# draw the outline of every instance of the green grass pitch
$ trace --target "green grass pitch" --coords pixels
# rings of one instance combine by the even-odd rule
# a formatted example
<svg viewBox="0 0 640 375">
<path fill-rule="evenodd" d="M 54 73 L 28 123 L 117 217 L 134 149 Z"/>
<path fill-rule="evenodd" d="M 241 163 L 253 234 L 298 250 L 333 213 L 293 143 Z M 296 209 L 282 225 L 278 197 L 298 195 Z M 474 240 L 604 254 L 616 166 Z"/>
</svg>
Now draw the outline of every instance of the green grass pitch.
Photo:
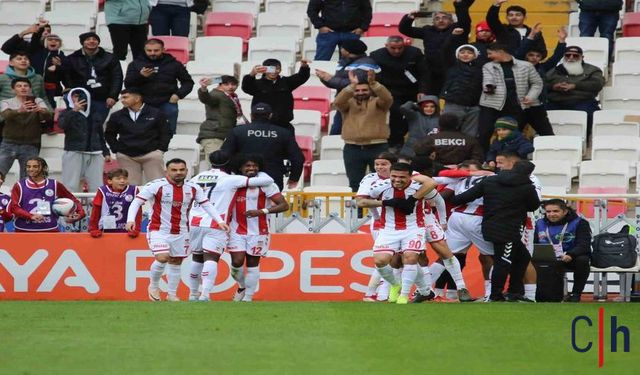
<svg viewBox="0 0 640 375">
<path fill-rule="evenodd" d="M 201 303 L 93 302 L 17 302 L 1 301 L 0 306 L 0 374 L 338 374 L 526 374 L 588 374 L 592 373 L 639 374 L 640 304 L 609 304 L 439 303 L 400 306 L 389 304 L 302 302 L 289 303 L 257 302 L 252 304 L 224 302 Z M 619 353 L 610 353 L 610 317 L 617 315 L 618 324 L 627 326 L 631 334 L 631 353 L 622 352 L 622 334 L 618 339 Z M 571 321 L 578 315 L 589 316 L 595 325 L 578 324 L 577 341 L 581 346 L 593 340 L 593 347 L 589 353 L 576 353 L 571 346 Z M 598 309 L 602 305 L 605 310 L 605 362 L 602 370 L 597 367 L 597 333 Z"/>
</svg>

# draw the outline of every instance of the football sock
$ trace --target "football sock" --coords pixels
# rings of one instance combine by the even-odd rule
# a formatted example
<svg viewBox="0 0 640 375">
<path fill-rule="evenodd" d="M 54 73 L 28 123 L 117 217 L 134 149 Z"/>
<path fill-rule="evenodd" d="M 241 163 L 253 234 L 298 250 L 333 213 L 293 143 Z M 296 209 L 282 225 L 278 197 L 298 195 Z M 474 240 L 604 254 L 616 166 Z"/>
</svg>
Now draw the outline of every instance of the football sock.
<svg viewBox="0 0 640 375">
<path fill-rule="evenodd" d="M 418 270 L 418 266 L 414 264 L 410 265 L 404 265 L 401 277 L 402 282 L 402 286 L 400 295 L 404 296 L 408 296 L 415 281 L 417 276 Z"/>
<path fill-rule="evenodd" d="M 383 279 L 381 282 L 377 292 L 377 300 L 379 301 L 383 301 L 388 299 L 389 295 L 390 285 L 387 281 Z"/>
<path fill-rule="evenodd" d="M 487 299 L 490 296 L 491 292 L 491 281 L 490 279 L 488 280 L 484 280 L 484 285 L 485 291 L 484 295 Z"/>
<path fill-rule="evenodd" d="M 164 272 L 165 267 L 167 263 L 163 263 L 156 261 L 158 260 L 154 260 L 151 266 L 150 271 L 150 283 L 152 287 L 157 288 L 159 287 L 159 282 Z"/>
<path fill-rule="evenodd" d="M 213 288 L 218 269 L 218 263 L 211 260 L 206 260 L 204 264 L 202 272 L 202 295 L 208 296 Z"/>
<path fill-rule="evenodd" d="M 451 299 L 454 300 L 458 299 L 457 290 L 451 289 L 447 289 L 446 296 L 447 299 Z"/>
<path fill-rule="evenodd" d="M 421 268 L 420 266 L 424 280 L 424 281 L 429 288 L 430 290 L 432 285 L 432 281 L 431 272 L 429 266 L 422 266 Z"/>
<path fill-rule="evenodd" d="M 201 281 L 201 275 L 204 264 L 198 262 L 192 261 L 190 268 L 189 282 L 190 294 L 193 295 L 198 295 L 198 289 L 200 285 Z"/>
<path fill-rule="evenodd" d="M 524 297 L 533 301 L 535 301 L 536 295 L 537 284 L 524 284 Z"/>
<path fill-rule="evenodd" d="M 431 280 L 438 280 L 446 268 L 441 264 L 437 262 L 433 262 L 429 267 L 431 275 Z"/>
<path fill-rule="evenodd" d="M 170 264 L 167 266 L 168 276 L 167 275 L 168 282 L 167 291 L 169 295 L 176 295 L 177 289 L 180 282 L 181 274 L 181 265 Z"/>
<path fill-rule="evenodd" d="M 445 294 L 445 290 L 443 289 L 437 288 L 433 290 L 437 297 L 438 296 L 443 297 Z"/>
<path fill-rule="evenodd" d="M 393 268 L 393 274 L 395 278 L 395 280 L 401 280 L 401 277 L 403 268 L 402 267 L 397 269 L 395 268 Z"/>
<path fill-rule="evenodd" d="M 237 282 L 240 289 L 244 289 L 245 287 L 245 279 L 244 268 L 243 266 L 239 267 L 230 266 L 230 271 L 231 275 L 236 282 Z"/>
<path fill-rule="evenodd" d="M 367 288 L 366 296 L 370 296 L 375 295 L 381 280 L 382 279 L 378 271 L 374 269 L 374 270 L 371 275 L 370 278 L 368 285 L 368 290 Z"/>
<path fill-rule="evenodd" d="M 245 290 L 245 294 L 242 300 L 247 302 L 252 301 L 252 298 L 256 291 L 260 275 L 259 266 L 257 267 L 247 267 L 245 279 L 245 284 L 246 288 Z"/>
<path fill-rule="evenodd" d="M 382 278 L 392 285 L 397 285 L 398 283 L 396 278 L 394 275 L 394 269 L 393 269 L 388 265 L 386 265 L 382 267 L 377 267 L 377 270 Z"/>
<path fill-rule="evenodd" d="M 427 268 L 427 273 L 428 271 L 428 267 L 423 267 L 417 266 L 416 269 L 416 276 L 415 283 L 417 287 L 418 292 L 422 295 L 426 295 L 430 293 L 431 288 L 430 284 L 426 282 L 428 278 L 424 273 L 424 269 Z"/>
<path fill-rule="evenodd" d="M 456 285 L 457 289 L 462 289 L 466 287 L 462 274 L 459 261 L 454 255 L 451 258 L 443 260 L 444 265 L 447 270 L 453 279 Z"/>
</svg>

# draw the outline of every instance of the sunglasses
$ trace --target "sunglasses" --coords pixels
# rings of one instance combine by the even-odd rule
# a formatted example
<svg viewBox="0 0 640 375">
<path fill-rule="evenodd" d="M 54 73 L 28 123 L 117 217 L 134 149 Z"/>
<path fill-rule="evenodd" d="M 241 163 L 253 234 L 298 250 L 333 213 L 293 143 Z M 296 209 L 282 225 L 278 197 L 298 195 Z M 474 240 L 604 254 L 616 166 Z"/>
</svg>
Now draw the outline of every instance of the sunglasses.
<svg viewBox="0 0 640 375">
<path fill-rule="evenodd" d="M 564 56 L 570 58 L 580 58 L 581 56 L 580 54 L 576 53 L 565 53 Z"/>
</svg>

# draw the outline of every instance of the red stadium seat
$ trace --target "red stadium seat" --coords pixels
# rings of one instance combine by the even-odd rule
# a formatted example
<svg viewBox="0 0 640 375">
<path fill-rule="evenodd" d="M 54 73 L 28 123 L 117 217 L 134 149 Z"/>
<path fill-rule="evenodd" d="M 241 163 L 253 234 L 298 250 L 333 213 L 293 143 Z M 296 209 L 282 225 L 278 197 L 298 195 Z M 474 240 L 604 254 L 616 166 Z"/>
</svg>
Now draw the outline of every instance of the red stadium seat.
<svg viewBox="0 0 640 375">
<path fill-rule="evenodd" d="M 305 159 L 304 166 L 304 173 L 305 179 L 309 180 L 311 175 L 311 165 L 313 161 L 313 156 L 314 142 L 313 137 L 309 136 L 304 136 L 296 135 L 296 141 L 301 149 Z"/>
<path fill-rule="evenodd" d="M 328 119 L 331 101 L 331 92 L 329 88 L 322 86 L 302 86 L 293 91 L 294 101 L 294 109 L 309 110 L 313 110 L 320 111 L 322 115 L 321 122 L 322 129 L 326 132 L 328 125 Z"/>
<path fill-rule="evenodd" d="M 372 14 L 372 19 L 368 30 L 366 31 L 364 36 L 368 37 L 379 36 L 395 36 L 393 35 L 403 36 L 398 30 L 399 23 L 404 14 L 403 13 L 376 12 Z M 411 38 L 405 38 L 405 44 L 411 45 Z"/>
<path fill-rule="evenodd" d="M 627 37 L 640 36 L 640 12 L 636 12 L 632 13 L 625 13 L 622 24 L 623 37 Z"/>
<path fill-rule="evenodd" d="M 578 189 L 578 194 L 627 194 L 627 188 L 621 187 L 583 187 Z M 607 218 L 614 218 L 620 214 L 625 215 L 627 210 L 627 203 L 626 199 L 621 199 L 617 200 L 608 200 L 607 213 Z M 577 212 L 588 218 L 594 218 L 594 212 L 593 201 L 578 201 L 577 208 Z"/>
<path fill-rule="evenodd" d="M 154 36 L 152 37 L 164 41 L 165 52 L 170 54 L 174 56 L 177 60 L 184 64 L 186 64 L 189 60 L 189 37 L 173 36 Z"/>
<path fill-rule="evenodd" d="M 212 12 L 207 14 L 204 26 L 204 36 L 232 36 L 241 37 L 243 40 L 243 52 L 246 53 L 248 48 L 248 40 L 252 37 L 253 17 L 251 13 L 235 12 Z"/>
<path fill-rule="evenodd" d="M 0 74 L 4 74 L 7 67 L 8 67 L 9 63 L 9 61 L 7 60 L 0 60 Z"/>
</svg>

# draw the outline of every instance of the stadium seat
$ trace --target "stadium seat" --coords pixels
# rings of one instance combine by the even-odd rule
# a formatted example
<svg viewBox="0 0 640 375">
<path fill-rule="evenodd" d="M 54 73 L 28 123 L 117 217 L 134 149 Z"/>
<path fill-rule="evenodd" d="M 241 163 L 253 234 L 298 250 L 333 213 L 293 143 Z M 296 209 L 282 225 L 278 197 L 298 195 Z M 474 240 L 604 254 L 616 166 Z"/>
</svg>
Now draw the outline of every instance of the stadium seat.
<svg viewBox="0 0 640 375">
<path fill-rule="evenodd" d="M 373 0 L 372 9 L 374 13 L 379 12 L 396 12 L 407 13 L 419 10 L 420 6 L 422 2 L 421 0 Z"/>
<path fill-rule="evenodd" d="M 97 0 L 51 0 L 50 2 L 52 11 L 64 13 L 76 13 L 85 15 L 89 15 L 95 19 L 99 9 L 99 5 Z"/>
<path fill-rule="evenodd" d="M 304 160 L 305 177 L 310 175 L 311 164 L 313 161 L 313 151 L 315 147 L 315 143 L 313 137 L 309 136 L 301 135 L 295 135 L 296 141 L 300 148 L 304 156 L 305 162 Z"/>
<path fill-rule="evenodd" d="M 571 182 L 572 178 L 571 174 L 571 163 L 566 160 L 534 160 L 535 168 L 534 172 L 536 177 L 538 177 L 543 187 L 554 187 L 563 189 L 565 194 L 571 190 Z"/>
<path fill-rule="evenodd" d="M 573 177 L 578 176 L 578 166 L 582 159 L 582 141 L 581 137 L 575 136 L 539 136 L 534 138 L 533 142 L 535 150 L 533 154 L 533 158 L 534 162 L 538 160 L 566 160 L 571 162 L 571 176 Z"/>
<path fill-rule="evenodd" d="M 189 169 L 188 178 L 196 174 L 195 168 L 198 164 L 199 160 L 200 147 L 195 141 L 197 136 L 193 135 L 189 135 L 175 134 L 170 141 L 168 150 L 164 155 L 165 162 L 173 158 L 180 158 L 186 161 Z"/>
<path fill-rule="evenodd" d="M 547 110 L 549 120 L 552 126 L 555 135 L 564 136 L 579 136 L 584 141 L 586 141 L 587 127 L 587 113 L 583 111 L 563 110 Z"/>
<path fill-rule="evenodd" d="M 288 187 L 288 176 L 284 176 L 283 179 L 283 192 L 301 192 L 305 184 L 305 180 L 309 181 L 309 176 L 305 174 L 305 172 L 304 167 L 301 175 L 297 184 L 294 188 L 290 189 Z"/>
<path fill-rule="evenodd" d="M 616 87 L 627 86 L 632 86 L 636 87 L 640 86 L 640 61 L 633 61 L 629 62 L 623 61 L 618 61 L 613 65 L 612 74 L 612 86 Z"/>
<path fill-rule="evenodd" d="M 294 119 L 290 122 L 294 126 L 296 135 L 300 135 L 309 136 L 313 138 L 314 142 L 319 142 L 321 133 L 321 120 L 322 116 L 321 112 L 313 110 L 294 110 Z"/>
<path fill-rule="evenodd" d="M 323 85 L 319 78 L 315 75 L 315 70 L 318 69 L 325 71 L 331 74 L 335 73 L 337 67 L 337 63 L 332 61 L 311 61 L 309 65 L 310 67 L 310 78 L 303 84 L 306 86 L 323 86 Z M 294 71 L 298 72 L 301 64 L 302 63 L 298 62 L 295 65 Z"/>
<path fill-rule="evenodd" d="M 274 58 L 280 60 L 282 64 L 292 65 L 296 60 L 296 55 L 298 48 L 297 37 L 293 37 L 257 37 L 249 39 L 248 54 L 248 60 L 259 61 L 263 61 L 269 58 Z"/>
<path fill-rule="evenodd" d="M 7 25 L 20 25 L 24 24 L 29 25 L 34 23 L 37 17 L 45 11 L 46 4 L 46 0 L 2 0 L 0 3 L 0 15 L 1 23 Z M 22 30 L 17 28 L 11 33 L 2 33 L 2 35 L 12 35 Z"/>
<path fill-rule="evenodd" d="M 629 162 L 622 160 L 606 160 L 591 160 L 583 161 L 580 166 L 579 187 L 600 187 L 604 186 L 611 187 L 628 187 L 630 175 L 629 174 Z M 538 175 L 537 167 L 536 169 L 536 175 Z"/>
<path fill-rule="evenodd" d="M 251 13 L 241 12 L 211 12 L 206 15 L 204 27 L 204 36 L 217 36 L 240 37 L 243 42 L 243 54 L 247 51 L 249 38 L 251 38 L 253 26 L 253 16 Z M 210 51 L 216 53 L 218 51 Z"/>
<path fill-rule="evenodd" d="M 579 12 L 571 12 L 569 15 L 569 23 L 567 28 L 567 32 L 569 37 L 578 37 L 580 36 L 579 25 Z"/>
<path fill-rule="evenodd" d="M 628 184 L 624 187 L 595 186 L 589 187 L 582 187 L 578 188 L 578 194 L 627 194 Z M 607 204 L 607 218 L 614 218 L 620 214 L 625 215 L 627 210 L 627 203 L 626 199 L 608 199 Z M 576 211 L 588 219 L 594 218 L 594 213 L 593 200 L 586 200 L 584 201 L 578 201 Z"/>
<path fill-rule="evenodd" d="M 261 0 L 216 0 L 212 2 L 212 8 L 213 12 L 250 12 L 253 17 L 257 16 L 260 10 Z"/>
<path fill-rule="evenodd" d="M 100 12 L 97 14 L 96 29 L 96 33 L 101 37 L 100 46 L 108 52 L 113 52 L 113 44 L 106 22 L 105 12 Z"/>
<path fill-rule="evenodd" d="M 211 64 L 215 64 L 220 61 L 231 62 L 241 62 L 243 55 L 243 41 L 240 37 L 230 36 L 205 36 L 203 37 L 197 37 L 195 41 L 195 50 L 194 57 L 195 61 Z"/>
<path fill-rule="evenodd" d="M 228 61 L 206 61 L 196 60 L 194 61 L 190 61 L 186 64 L 186 68 L 195 83 L 194 90 L 195 92 L 199 86 L 198 81 L 203 78 L 208 78 L 217 77 L 223 75 L 227 75 L 236 76 L 236 67 L 234 62 Z"/>
<path fill-rule="evenodd" d="M 295 36 L 299 43 L 304 37 L 306 14 L 292 13 L 288 12 L 284 13 L 278 13 L 268 12 L 259 14 L 257 20 L 256 33 L 258 37 L 288 37 Z"/>
<path fill-rule="evenodd" d="M 608 66 L 609 47 L 609 43 L 608 39 L 601 37 L 568 37 L 566 41 L 568 46 L 575 45 L 579 46 L 583 49 L 584 57 L 584 61 L 588 63 L 599 67 Z"/>
<path fill-rule="evenodd" d="M 46 12 L 44 16 L 49 22 L 54 33 L 60 36 L 63 42 L 62 45 L 62 50 L 68 55 L 81 47 L 78 37 L 81 34 L 90 31 L 94 25 L 93 23 L 95 20 L 83 14 L 78 13 L 60 12 Z"/>
<path fill-rule="evenodd" d="M 396 35 L 401 35 L 398 30 L 398 26 L 405 13 L 395 11 L 391 12 L 376 12 L 372 14 L 372 19 L 368 30 L 365 32 L 364 36 L 368 37 L 379 36 L 384 36 L 386 37 Z"/>
<path fill-rule="evenodd" d="M 293 91 L 294 103 L 294 109 L 303 109 L 320 111 L 322 115 L 322 130 L 327 129 L 328 123 L 328 114 L 330 109 L 331 97 L 331 91 L 329 88 L 322 86 L 302 86 Z"/>
<path fill-rule="evenodd" d="M 622 33 L 624 37 L 640 36 L 640 12 L 631 12 L 625 14 L 622 23 Z"/>
<path fill-rule="evenodd" d="M 255 61 L 251 60 L 249 61 L 245 61 L 241 63 L 236 64 L 238 71 L 239 76 L 241 81 L 244 76 L 250 73 L 251 70 L 256 66 L 262 64 L 262 60 Z M 287 76 L 292 74 L 291 65 L 283 61 L 283 65 L 281 68 L 281 75 Z M 256 78 L 259 79 L 262 75 L 257 73 Z"/>
<path fill-rule="evenodd" d="M 326 135 L 321 138 L 321 142 L 320 157 L 321 160 L 343 160 L 343 155 L 344 141 L 340 135 Z"/>
<path fill-rule="evenodd" d="M 387 37 L 383 36 L 373 36 L 369 37 L 362 37 L 361 39 L 367 46 L 367 54 L 369 54 L 374 51 L 381 48 L 384 48 L 386 43 Z"/>
<path fill-rule="evenodd" d="M 289 13 L 296 14 L 306 14 L 307 9 L 309 1 L 307 0 L 265 0 L 265 8 L 266 12 L 278 12 L 282 14 Z"/>
<path fill-rule="evenodd" d="M 614 51 L 616 63 L 621 62 L 628 63 L 633 62 L 640 63 L 640 37 L 621 37 L 616 39 Z"/>
<path fill-rule="evenodd" d="M 64 142 L 65 138 L 64 134 L 59 134 L 51 135 L 43 134 L 41 137 L 41 148 L 39 156 L 48 160 L 51 158 L 61 158 L 64 150 Z"/>
<path fill-rule="evenodd" d="M 316 50 L 316 46 L 315 37 L 308 37 L 303 39 L 302 50 L 302 57 L 310 61 L 314 61 Z M 339 59 L 339 52 L 337 47 L 332 56 L 330 61 L 337 62 Z"/>
<path fill-rule="evenodd" d="M 153 36 L 153 38 L 159 39 L 164 42 L 165 52 L 174 56 L 177 60 L 183 64 L 186 64 L 189 60 L 189 55 L 190 43 L 188 37 L 176 36 Z"/>
<path fill-rule="evenodd" d="M 7 173 L 5 177 L 3 186 L 9 187 L 9 191 L 13 185 L 17 182 L 18 182 L 19 178 L 20 169 L 18 160 L 15 160 Z"/>
<path fill-rule="evenodd" d="M 640 159 L 640 137 L 636 136 L 610 136 L 594 136 L 592 140 L 592 160 L 625 160 L 629 165 L 629 176 L 635 176 L 636 172 L 636 164 Z"/>
<path fill-rule="evenodd" d="M 602 108 L 605 109 L 638 110 L 640 107 L 640 91 L 633 87 L 604 87 L 602 93 Z"/>
<path fill-rule="evenodd" d="M 201 102 L 184 101 L 179 102 L 178 123 L 176 132 L 180 134 L 198 134 L 200 126 L 206 118 L 205 106 Z"/>
<path fill-rule="evenodd" d="M 342 162 L 338 163 L 334 160 L 317 160 L 312 163 L 311 174 L 311 185 L 326 185 L 349 186 L 344 165 Z"/>
<path fill-rule="evenodd" d="M 594 112 L 593 121 L 593 136 L 603 136 L 607 135 L 624 136 L 630 136 L 635 137 L 640 136 L 640 123 L 632 121 L 625 121 L 628 115 L 633 115 L 633 111 L 613 110 L 603 110 Z M 640 109 L 636 112 L 636 116 L 640 116 Z"/>
</svg>

